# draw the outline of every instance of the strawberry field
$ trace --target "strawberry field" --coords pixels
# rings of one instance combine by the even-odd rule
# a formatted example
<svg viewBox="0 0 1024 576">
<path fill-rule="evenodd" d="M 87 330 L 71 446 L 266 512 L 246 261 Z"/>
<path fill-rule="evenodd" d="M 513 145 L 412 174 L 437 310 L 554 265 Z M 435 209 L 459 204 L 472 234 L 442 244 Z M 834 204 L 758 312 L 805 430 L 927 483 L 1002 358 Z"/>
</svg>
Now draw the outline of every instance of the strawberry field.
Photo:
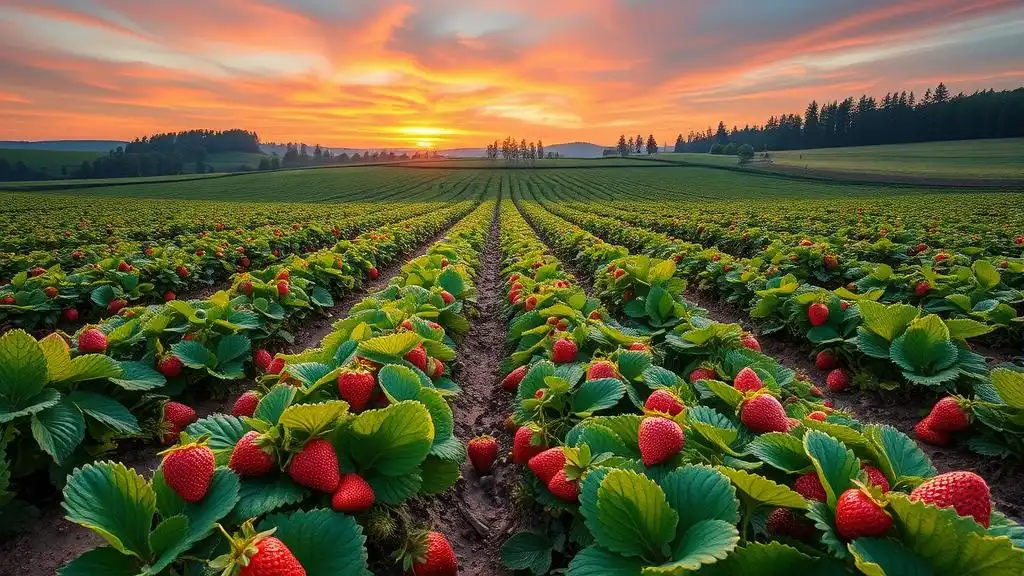
<svg viewBox="0 0 1024 576">
<path fill-rule="evenodd" d="M 1024 193 L 815 183 L 694 168 L 447 168 L 438 166 L 315 170 L 75 191 L 0 194 L 0 574 L 311 574 L 565 574 L 576 576 L 663 574 L 1010 575 L 1024 574 L 1024 292 Z"/>
</svg>

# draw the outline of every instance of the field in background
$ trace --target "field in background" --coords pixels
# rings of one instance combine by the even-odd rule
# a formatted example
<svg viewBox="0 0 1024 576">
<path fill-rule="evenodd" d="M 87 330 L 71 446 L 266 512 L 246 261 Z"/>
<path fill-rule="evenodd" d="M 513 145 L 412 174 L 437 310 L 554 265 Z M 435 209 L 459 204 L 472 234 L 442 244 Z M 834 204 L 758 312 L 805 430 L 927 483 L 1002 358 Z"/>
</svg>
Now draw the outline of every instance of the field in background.
<svg viewBox="0 0 1024 576">
<path fill-rule="evenodd" d="M 80 166 L 84 160 L 90 162 L 99 157 L 106 155 L 106 153 L 83 151 L 59 151 L 24 149 L 0 149 L 0 158 L 4 159 L 13 166 L 17 162 L 23 162 L 29 169 L 38 170 L 45 168 L 50 175 L 56 178 L 61 177 L 61 168 L 65 166 L 69 174 Z"/>
</svg>

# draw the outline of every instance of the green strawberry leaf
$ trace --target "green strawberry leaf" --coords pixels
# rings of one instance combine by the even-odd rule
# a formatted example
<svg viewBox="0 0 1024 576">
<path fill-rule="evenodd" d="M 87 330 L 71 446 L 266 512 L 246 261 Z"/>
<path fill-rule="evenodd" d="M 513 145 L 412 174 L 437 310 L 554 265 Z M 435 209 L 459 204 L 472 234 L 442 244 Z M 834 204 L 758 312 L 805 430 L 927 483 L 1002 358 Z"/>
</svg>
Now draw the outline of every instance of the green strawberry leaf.
<svg viewBox="0 0 1024 576">
<path fill-rule="evenodd" d="M 789 434 L 772 432 L 759 435 L 745 447 L 745 452 L 754 456 L 775 468 L 790 474 L 801 474 L 813 469 L 813 465 L 804 449 L 803 442 L 798 438 Z"/>
<path fill-rule="evenodd" d="M 738 548 L 724 560 L 702 569 L 701 576 L 730 576 L 744 574 L 763 576 L 791 576 L 795 574 L 805 574 L 809 576 L 839 576 L 847 573 L 844 567 L 831 559 L 813 557 L 790 546 L 777 542 L 762 543 L 758 542 L 750 542 Z"/>
<path fill-rule="evenodd" d="M 701 567 L 726 558 L 739 542 L 739 533 L 735 524 L 719 520 L 703 520 L 690 527 L 676 543 L 672 553 L 672 561 L 658 566 L 644 568 L 644 574 L 657 574 L 676 575 L 681 570 L 696 570 Z"/>
<path fill-rule="evenodd" d="M 551 565 L 554 544 L 547 536 L 528 532 L 518 532 L 504 542 L 501 547 L 500 552 L 502 563 L 511 570 L 528 570 L 535 575 L 547 574 Z"/>
<path fill-rule="evenodd" d="M 802 496 L 786 486 L 778 484 L 762 476 L 745 471 L 718 465 L 715 469 L 730 479 L 730 480 L 743 495 L 759 505 L 803 509 L 807 508 L 807 502 Z"/>
<path fill-rule="evenodd" d="M 587 380 L 572 393 L 571 402 L 571 411 L 579 415 L 589 415 L 593 413 L 616 405 L 625 393 L 625 386 L 618 378 L 600 378 L 602 379 Z"/>
<path fill-rule="evenodd" d="M 286 474 L 273 477 L 247 478 L 242 479 L 239 489 L 239 499 L 231 513 L 230 520 L 232 524 L 240 524 L 248 519 L 261 517 L 276 510 L 302 502 L 311 493 L 307 489 L 295 483 Z"/>
<path fill-rule="evenodd" d="M 839 495 L 849 488 L 854 487 L 853 481 L 857 478 L 860 468 L 858 459 L 852 450 L 848 449 L 839 441 L 825 433 L 815 430 L 810 430 L 805 435 L 803 441 L 804 448 L 814 467 L 826 492 L 828 504 L 834 507 Z"/>
<path fill-rule="evenodd" d="M 4 412 L 15 412 L 29 405 L 28 401 L 42 392 L 49 379 L 47 359 L 43 350 L 34 338 L 21 329 L 8 331 L 0 337 L 0 416 Z M 5 421 L 0 418 L 0 423 Z"/>
<path fill-rule="evenodd" d="M 85 552 L 58 570 L 57 575 L 62 576 L 93 576 L 100 574 L 107 576 L 136 576 L 140 571 L 137 561 L 130 556 L 123 554 L 115 548 L 105 546 L 101 546 Z"/>
<path fill-rule="evenodd" d="M 879 467 L 888 478 L 895 479 L 898 485 L 908 479 L 932 477 L 938 473 L 917 443 L 901 432 L 888 425 L 881 425 L 873 424 L 864 427 L 863 435 L 871 442 L 879 456 L 878 461 Z"/>
<path fill-rule="evenodd" d="M 305 570 L 307 576 L 372 576 L 367 564 L 368 557 L 365 545 L 366 540 L 361 527 L 352 516 L 325 509 L 316 509 L 308 511 L 298 511 L 289 515 L 275 514 L 259 523 L 258 530 L 263 531 L 276 528 L 274 535 L 286 545 Z"/>
<path fill-rule="evenodd" d="M 616 469 L 605 475 L 596 491 L 596 506 L 592 509 L 585 507 L 581 509 L 597 542 L 608 549 L 626 556 L 641 556 L 647 558 L 663 558 L 663 549 L 675 537 L 678 515 L 669 505 L 663 490 L 650 478 L 632 471 Z"/>
<path fill-rule="evenodd" d="M 31 429 L 33 436 L 41 449 L 52 457 L 56 463 L 60 464 L 74 452 L 85 438 L 86 424 L 81 412 L 72 402 L 65 398 L 58 403 L 31 416 Z"/>
<path fill-rule="evenodd" d="M 627 558 L 607 550 L 596 544 L 587 547 L 582 550 L 572 559 L 566 572 L 567 576 L 641 576 L 646 565 L 644 561 L 638 558 Z"/>
<path fill-rule="evenodd" d="M 399 476 L 411 473 L 417 469 L 429 452 L 435 433 L 433 422 L 425 405 L 414 401 L 403 401 L 378 410 L 365 411 L 353 419 L 345 437 L 350 455 L 361 469 L 372 469 L 385 476 Z"/>
<path fill-rule="evenodd" d="M 905 547 L 898 541 L 892 539 L 870 538 L 859 538 L 847 545 L 854 559 L 856 567 L 867 576 L 933 576 L 934 572 L 926 562 Z"/>
<path fill-rule="evenodd" d="M 328 430 L 333 429 L 348 412 L 349 404 L 340 400 L 333 400 L 314 404 L 297 404 L 287 407 L 281 415 L 278 423 L 292 432 L 301 431 L 309 438 L 317 436 Z"/>
<path fill-rule="evenodd" d="M 107 396 L 91 392 L 75 391 L 70 394 L 68 400 L 86 415 L 100 422 L 113 430 L 125 435 L 139 434 L 141 431 L 136 418 L 124 405 Z"/>
<path fill-rule="evenodd" d="M 442 493 L 452 487 L 460 477 L 462 464 L 465 459 L 449 460 L 432 455 L 428 455 L 421 466 L 419 474 L 423 482 L 419 489 L 420 495 L 434 495 Z"/>
<path fill-rule="evenodd" d="M 272 424 L 278 424 L 282 415 L 286 409 L 294 399 L 296 392 L 296 388 L 292 386 L 284 384 L 280 384 L 275 386 L 260 400 L 254 413 L 253 417 L 257 419 L 264 420 Z"/>
<path fill-rule="evenodd" d="M 114 548 L 123 554 L 131 554 L 145 561 L 150 557 L 149 536 L 156 508 L 156 493 L 141 475 L 119 463 L 101 462 L 87 465 L 74 471 L 69 477 L 63 492 L 64 496 L 63 506 L 68 520 L 96 532 Z"/>
<path fill-rule="evenodd" d="M 209 435 L 208 446 L 214 453 L 218 465 L 227 465 L 235 445 L 248 430 L 243 421 L 239 418 L 224 414 L 215 414 L 199 420 L 186 427 L 185 432 L 194 438 L 204 435 Z"/>
<path fill-rule="evenodd" d="M 375 470 L 365 473 L 364 478 L 374 491 L 375 497 L 375 502 L 395 506 L 400 505 L 417 495 L 421 491 L 422 479 L 417 473 L 410 473 L 398 476 L 389 476 L 381 474 Z"/>
</svg>

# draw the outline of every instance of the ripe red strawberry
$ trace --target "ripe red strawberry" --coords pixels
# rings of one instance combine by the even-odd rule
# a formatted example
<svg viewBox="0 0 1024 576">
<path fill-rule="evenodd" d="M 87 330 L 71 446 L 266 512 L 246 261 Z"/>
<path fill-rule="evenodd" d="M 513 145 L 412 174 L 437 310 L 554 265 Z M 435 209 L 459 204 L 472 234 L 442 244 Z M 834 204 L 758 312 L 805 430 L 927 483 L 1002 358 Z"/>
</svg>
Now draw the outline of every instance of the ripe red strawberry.
<svg viewBox="0 0 1024 576">
<path fill-rule="evenodd" d="M 371 281 L 376 280 L 379 276 L 379 272 L 377 268 L 375 267 L 371 267 L 368 271 L 368 276 Z"/>
<path fill-rule="evenodd" d="M 769 515 L 767 519 L 766 526 L 768 533 L 772 535 L 799 539 L 801 540 L 810 538 L 814 533 L 813 526 L 807 521 L 798 517 L 792 510 L 780 507 L 774 509 Z"/>
<path fill-rule="evenodd" d="M 181 375 L 184 368 L 183 362 L 176 356 L 171 355 L 164 358 L 159 362 L 157 367 L 160 373 L 164 375 L 167 378 L 175 378 Z"/>
<path fill-rule="evenodd" d="M 935 261 L 938 262 L 944 261 L 949 259 L 949 255 L 947 253 L 941 252 L 937 254 L 936 254 L 934 258 Z"/>
<path fill-rule="evenodd" d="M 283 542 L 275 537 L 264 534 L 237 546 L 247 558 L 247 564 L 238 571 L 238 576 L 306 576 L 306 571 Z"/>
<path fill-rule="evenodd" d="M 847 311 L 851 303 L 845 300 L 840 301 L 840 307 L 842 311 Z"/>
<path fill-rule="evenodd" d="M 56 298 L 59 294 L 58 288 L 52 287 L 48 287 L 43 291 L 47 298 L 51 299 Z"/>
<path fill-rule="evenodd" d="M 260 395 L 256 391 L 249 390 L 240 395 L 232 407 L 231 414 L 236 417 L 251 417 L 254 413 L 261 399 Z"/>
<path fill-rule="evenodd" d="M 253 283 L 250 281 L 244 281 L 239 284 L 239 292 L 246 295 L 246 296 L 251 297 L 253 293 Z"/>
<path fill-rule="evenodd" d="M 371 486 L 359 474 L 351 473 L 342 476 L 338 486 L 332 497 L 331 506 L 335 511 L 352 514 L 368 510 L 372 507 L 375 501 L 375 495 Z"/>
<path fill-rule="evenodd" d="M 78 337 L 78 348 L 80 353 L 84 354 L 103 353 L 107 348 L 108 343 L 106 335 L 98 329 L 91 328 L 80 333 Z"/>
<path fill-rule="evenodd" d="M 819 386 L 814 385 L 810 387 L 809 391 L 813 396 L 820 397 L 818 398 L 823 397 L 823 392 L 820 388 Z"/>
<path fill-rule="evenodd" d="M 471 463 L 478 474 L 482 475 L 490 473 L 497 455 L 498 447 L 496 439 L 489 435 L 482 435 L 470 440 L 467 444 L 467 450 Z"/>
<path fill-rule="evenodd" d="M 213 453 L 205 444 L 197 443 L 190 443 L 167 450 L 161 466 L 166 484 L 186 502 L 195 503 L 203 499 L 209 488 L 215 469 L 215 458 Z"/>
<path fill-rule="evenodd" d="M 609 361 L 605 360 L 593 361 L 587 371 L 587 379 L 589 380 L 605 378 L 617 378 L 617 370 L 616 365 Z"/>
<path fill-rule="evenodd" d="M 881 470 L 863 461 L 861 467 L 868 477 L 869 484 L 879 487 L 882 493 L 886 493 L 890 491 L 890 486 L 886 477 Z"/>
<path fill-rule="evenodd" d="M 933 407 L 927 418 L 930 428 L 937 431 L 948 432 L 958 432 L 967 429 L 970 424 L 968 413 L 962 408 L 959 402 L 955 397 L 948 396 L 939 400 Z"/>
<path fill-rule="evenodd" d="M 525 299 L 524 310 L 528 312 L 534 310 L 536 306 L 537 302 L 537 297 L 531 296 Z"/>
<path fill-rule="evenodd" d="M 118 265 L 117 269 L 121 272 L 126 272 L 130 271 L 132 267 L 126 262 L 125 261 L 121 261 Z"/>
<path fill-rule="evenodd" d="M 910 500 L 918 500 L 942 508 L 953 507 L 959 516 L 971 517 L 985 528 L 989 527 L 992 507 L 990 490 L 984 479 L 973 472 L 965 471 L 955 471 L 936 476 L 925 481 L 911 492 Z"/>
<path fill-rule="evenodd" d="M 79 318 L 79 311 L 74 308 L 65 308 L 62 312 L 62 317 L 63 321 L 68 322 L 76 322 Z"/>
<path fill-rule="evenodd" d="M 753 335 L 748 333 L 741 337 L 741 344 L 745 347 L 754 351 L 761 352 L 761 347 L 757 339 Z"/>
<path fill-rule="evenodd" d="M 815 420 L 821 422 L 825 421 L 827 418 L 827 414 L 824 412 L 815 410 L 806 416 L 810 419 Z"/>
<path fill-rule="evenodd" d="M 422 344 L 419 344 L 407 353 L 404 358 L 426 374 L 428 367 L 428 356 Z"/>
<path fill-rule="evenodd" d="M 266 349 L 260 348 L 253 351 L 253 363 L 259 370 L 266 371 L 273 360 L 273 357 Z"/>
<path fill-rule="evenodd" d="M 613 273 L 613 278 L 618 279 L 625 275 L 625 270 L 620 268 L 616 268 Z"/>
<path fill-rule="evenodd" d="M 545 450 L 547 447 L 542 441 L 535 445 L 530 442 L 534 437 L 534 431 L 530 428 L 526 426 L 522 426 L 516 432 L 514 438 L 512 452 L 513 463 L 520 465 L 526 465 L 532 457 Z"/>
<path fill-rule="evenodd" d="M 837 365 L 837 360 L 833 353 L 829 351 L 819 351 L 815 358 L 815 365 L 818 370 L 827 371 L 833 370 Z"/>
<path fill-rule="evenodd" d="M 203 249 L 200 249 L 196 250 L 195 255 L 198 258 L 202 258 L 205 256 L 205 252 Z"/>
<path fill-rule="evenodd" d="M 171 290 L 167 290 L 162 297 L 164 302 L 174 301 L 178 298 L 175 292 Z"/>
<path fill-rule="evenodd" d="M 646 410 L 664 413 L 675 416 L 682 412 L 684 407 L 681 401 L 676 395 L 669 391 L 664 389 L 660 389 L 654 391 L 647 399 L 644 406 Z"/>
<path fill-rule="evenodd" d="M 923 243 L 918 243 L 915 248 L 916 252 L 923 252 L 928 250 L 928 248 L 927 244 Z"/>
<path fill-rule="evenodd" d="M 442 361 L 436 359 L 432 359 L 430 377 L 435 380 L 444 375 L 445 367 Z"/>
<path fill-rule="evenodd" d="M 763 387 L 763 383 L 757 374 L 749 367 L 743 367 L 736 376 L 733 381 L 734 388 L 742 392 L 750 392 L 759 390 Z"/>
<path fill-rule="evenodd" d="M 276 285 L 278 294 L 280 296 L 286 296 L 289 292 L 289 282 L 282 280 L 278 281 Z"/>
<path fill-rule="evenodd" d="M 242 476 L 261 476 L 270 472 L 274 467 L 276 463 L 273 453 L 269 452 L 261 445 L 265 440 L 258 431 L 249 431 L 239 439 L 232 451 L 228 465 L 230 469 Z"/>
<path fill-rule="evenodd" d="M 166 444 L 171 444 L 177 441 L 181 431 L 198 419 L 196 411 L 192 408 L 184 404 L 174 401 L 169 401 L 164 404 L 160 428 L 163 433 L 163 442 Z"/>
<path fill-rule="evenodd" d="M 562 447 L 556 447 L 547 449 L 532 457 L 528 463 L 528 467 L 543 484 L 547 485 L 556 474 L 564 469 L 566 461 L 566 457 Z"/>
<path fill-rule="evenodd" d="M 833 392 L 840 392 L 846 389 L 849 385 L 851 381 L 850 375 L 844 369 L 835 369 L 827 374 L 826 383 L 829 389 Z"/>
<path fill-rule="evenodd" d="M 556 341 L 553 345 L 552 361 L 557 364 L 569 363 L 575 361 L 577 356 L 577 346 L 571 339 L 564 338 Z"/>
<path fill-rule="evenodd" d="M 284 269 L 279 270 L 275 276 L 275 280 L 290 280 L 290 270 L 286 268 L 282 268 Z"/>
<path fill-rule="evenodd" d="M 915 285 L 915 293 L 918 297 L 922 297 L 929 292 L 931 288 L 930 283 L 926 281 L 922 281 Z"/>
<path fill-rule="evenodd" d="M 792 486 L 793 490 L 807 499 L 822 502 L 827 501 L 827 494 L 816 472 L 811 472 L 799 476 L 794 482 Z"/>
<path fill-rule="evenodd" d="M 688 379 L 691 383 L 695 383 L 700 380 L 718 380 L 718 374 L 713 369 L 701 367 L 691 371 Z"/>
<path fill-rule="evenodd" d="M 782 405 L 775 397 L 768 394 L 760 394 L 743 404 L 741 411 L 740 418 L 744 425 L 756 433 L 777 432 L 787 432 L 789 428 L 788 417 Z"/>
<path fill-rule="evenodd" d="M 869 495 L 857 488 L 849 488 L 838 499 L 835 512 L 837 532 L 841 538 L 848 541 L 861 537 L 880 537 L 885 535 L 894 523 L 892 517 Z"/>
<path fill-rule="evenodd" d="M 804 247 L 808 247 L 813 246 L 813 242 L 811 240 L 807 239 L 802 239 L 799 244 L 800 246 Z"/>
<path fill-rule="evenodd" d="M 176 270 L 176 274 L 177 273 L 179 277 L 184 278 L 188 277 L 189 273 L 188 269 L 186 267 L 182 266 L 178 266 Z"/>
<path fill-rule="evenodd" d="M 323 438 L 315 438 L 306 443 L 298 453 L 294 454 L 288 467 L 288 473 L 295 482 L 303 486 L 325 493 L 333 493 L 338 487 L 340 480 L 337 455 L 331 443 Z"/>
<path fill-rule="evenodd" d="M 592 320 L 601 320 L 602 318 L 600 313 L 598 310 L 594 310 L 589 314 L 588 318 Z"/>
<path fill-rule="evenodd" d="M 501 385 L 505 390 L 516 391 L 519 385 L 524 378 L 528 371 L 528 366 L 520 366 L 511 372 L 502 380 Z"/>
<path fill-rule="evenodd" d="M 638 443 L 642 459 L 645 466 L 652 466 L 666 461 L 681 451 L 685 444 L 685 437 L 683 431 L 675 421 L 661 417 L 648 417 L 641 422 L 638 432 Z"/>
<path fill-rule="evenodd" d="M 649 352 L 649 349 L 647 345 L 641 342 L 633 342 L 628 346 L 628 350 L 633 351 Z"/>
<path fill-rule="evenodd" d="M 440 261 L 440 264 L 443 269 L 449 265 L 449 261 L 446 257 L 442 257 Z"/>
<path fill-rule="evenodd" d="M 363 411 L 373 396 L 377 386 L 375 378 L 373 373 L 360 367 L 353 369 L 343 369 L 337 380 L 337 387 L 340 398 L 348 402 L 353 412 L 359 412 Z"/>
<path fill-rule="evenodd" d="M 810 305 L 807 311 L 808 319 L 812 326 L 820 326 L 826 323 L 829 317 L 829 308 L 824 303 L 817 302 Z"/>
<path fill-rule="evenodd" d="M 115 299 L 110 302 L 107 307 L 107 311 L 112 314 L 116 314 L 126 307 L 128 301 L 118 298 L 120 299 Z"/>
<path fill-rule="evenodd" d="M 442 533 L 431 531 L 426 534 L 415 547 L 413 558 L 408 574 L 412 576 L 457 576 L 458 568 L 455 554 L 450 544 Z"/>
<path fill-rule="evenodd" d="M 445 304 L 449 305 L 453 303 L 455 299 L 453 295 L 446 291 L 442 290 L 440 294 Z"/>
<path fill-rule="evenodd" d="M 271 362 L 267 368 L 266 372 L 269 374 L 278 375 L 283 371 L 285 364 L 284 358 L 274 358 Z"/>
<path fill-rule="evenodd" d="M 0 300 L 0 305 L 16 305 L 16 298 L 12 295 L 4 295 Z"/>
<path fill-rule="evenodd" d="M 547 488 L 555 497 L 568 502 L 578 502 L 579 498 L 579 489 L 577 480 L 569 480 L 564 469 L 557 471 L 547 484 Z"/>
<path fill-rule="evenodd" d="M 838 261 L 837 256 L 830 254 L 824 256 L 823 261 L 824 267 L 829 270 L 832 270 L 838 267 Z"/>
</svg>

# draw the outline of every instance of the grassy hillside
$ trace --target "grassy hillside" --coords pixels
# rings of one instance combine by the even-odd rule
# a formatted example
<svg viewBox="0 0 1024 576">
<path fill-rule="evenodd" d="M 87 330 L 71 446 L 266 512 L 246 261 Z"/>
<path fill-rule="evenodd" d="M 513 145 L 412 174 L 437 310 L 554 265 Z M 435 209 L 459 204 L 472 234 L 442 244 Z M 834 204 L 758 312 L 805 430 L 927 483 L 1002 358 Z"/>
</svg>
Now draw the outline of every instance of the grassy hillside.
<svg viewBox="0 0 1024 576">
<path fill-rule="evenodd" d="M 108 152 L 83 152 L 22 149 L 0 149 L 0 157 L 12 165 L 20 161 L 33 170 L 46 169 L 48 173 L 56 178 L 61 177 L 61 166 L 66 167 L 69 173 L 80 166 L 83 161 L 91 161 L 101 156 L 105 156 Z"/>
<path fill-rule="evenodd" d="M 231 172 L 240 171 L 240 166 L 245 166 L 250 170 L 255 170 L 258 166 L 262 158 L 270 158 L 270 156 L 260 153 L 226 152 L 227 153 L 209 154 L 205 164 L 212 166 L 215 172 Z M 195 165 L 190 166 L 186 166 L 186 171 L 194 171 Z"/>
</svg>

